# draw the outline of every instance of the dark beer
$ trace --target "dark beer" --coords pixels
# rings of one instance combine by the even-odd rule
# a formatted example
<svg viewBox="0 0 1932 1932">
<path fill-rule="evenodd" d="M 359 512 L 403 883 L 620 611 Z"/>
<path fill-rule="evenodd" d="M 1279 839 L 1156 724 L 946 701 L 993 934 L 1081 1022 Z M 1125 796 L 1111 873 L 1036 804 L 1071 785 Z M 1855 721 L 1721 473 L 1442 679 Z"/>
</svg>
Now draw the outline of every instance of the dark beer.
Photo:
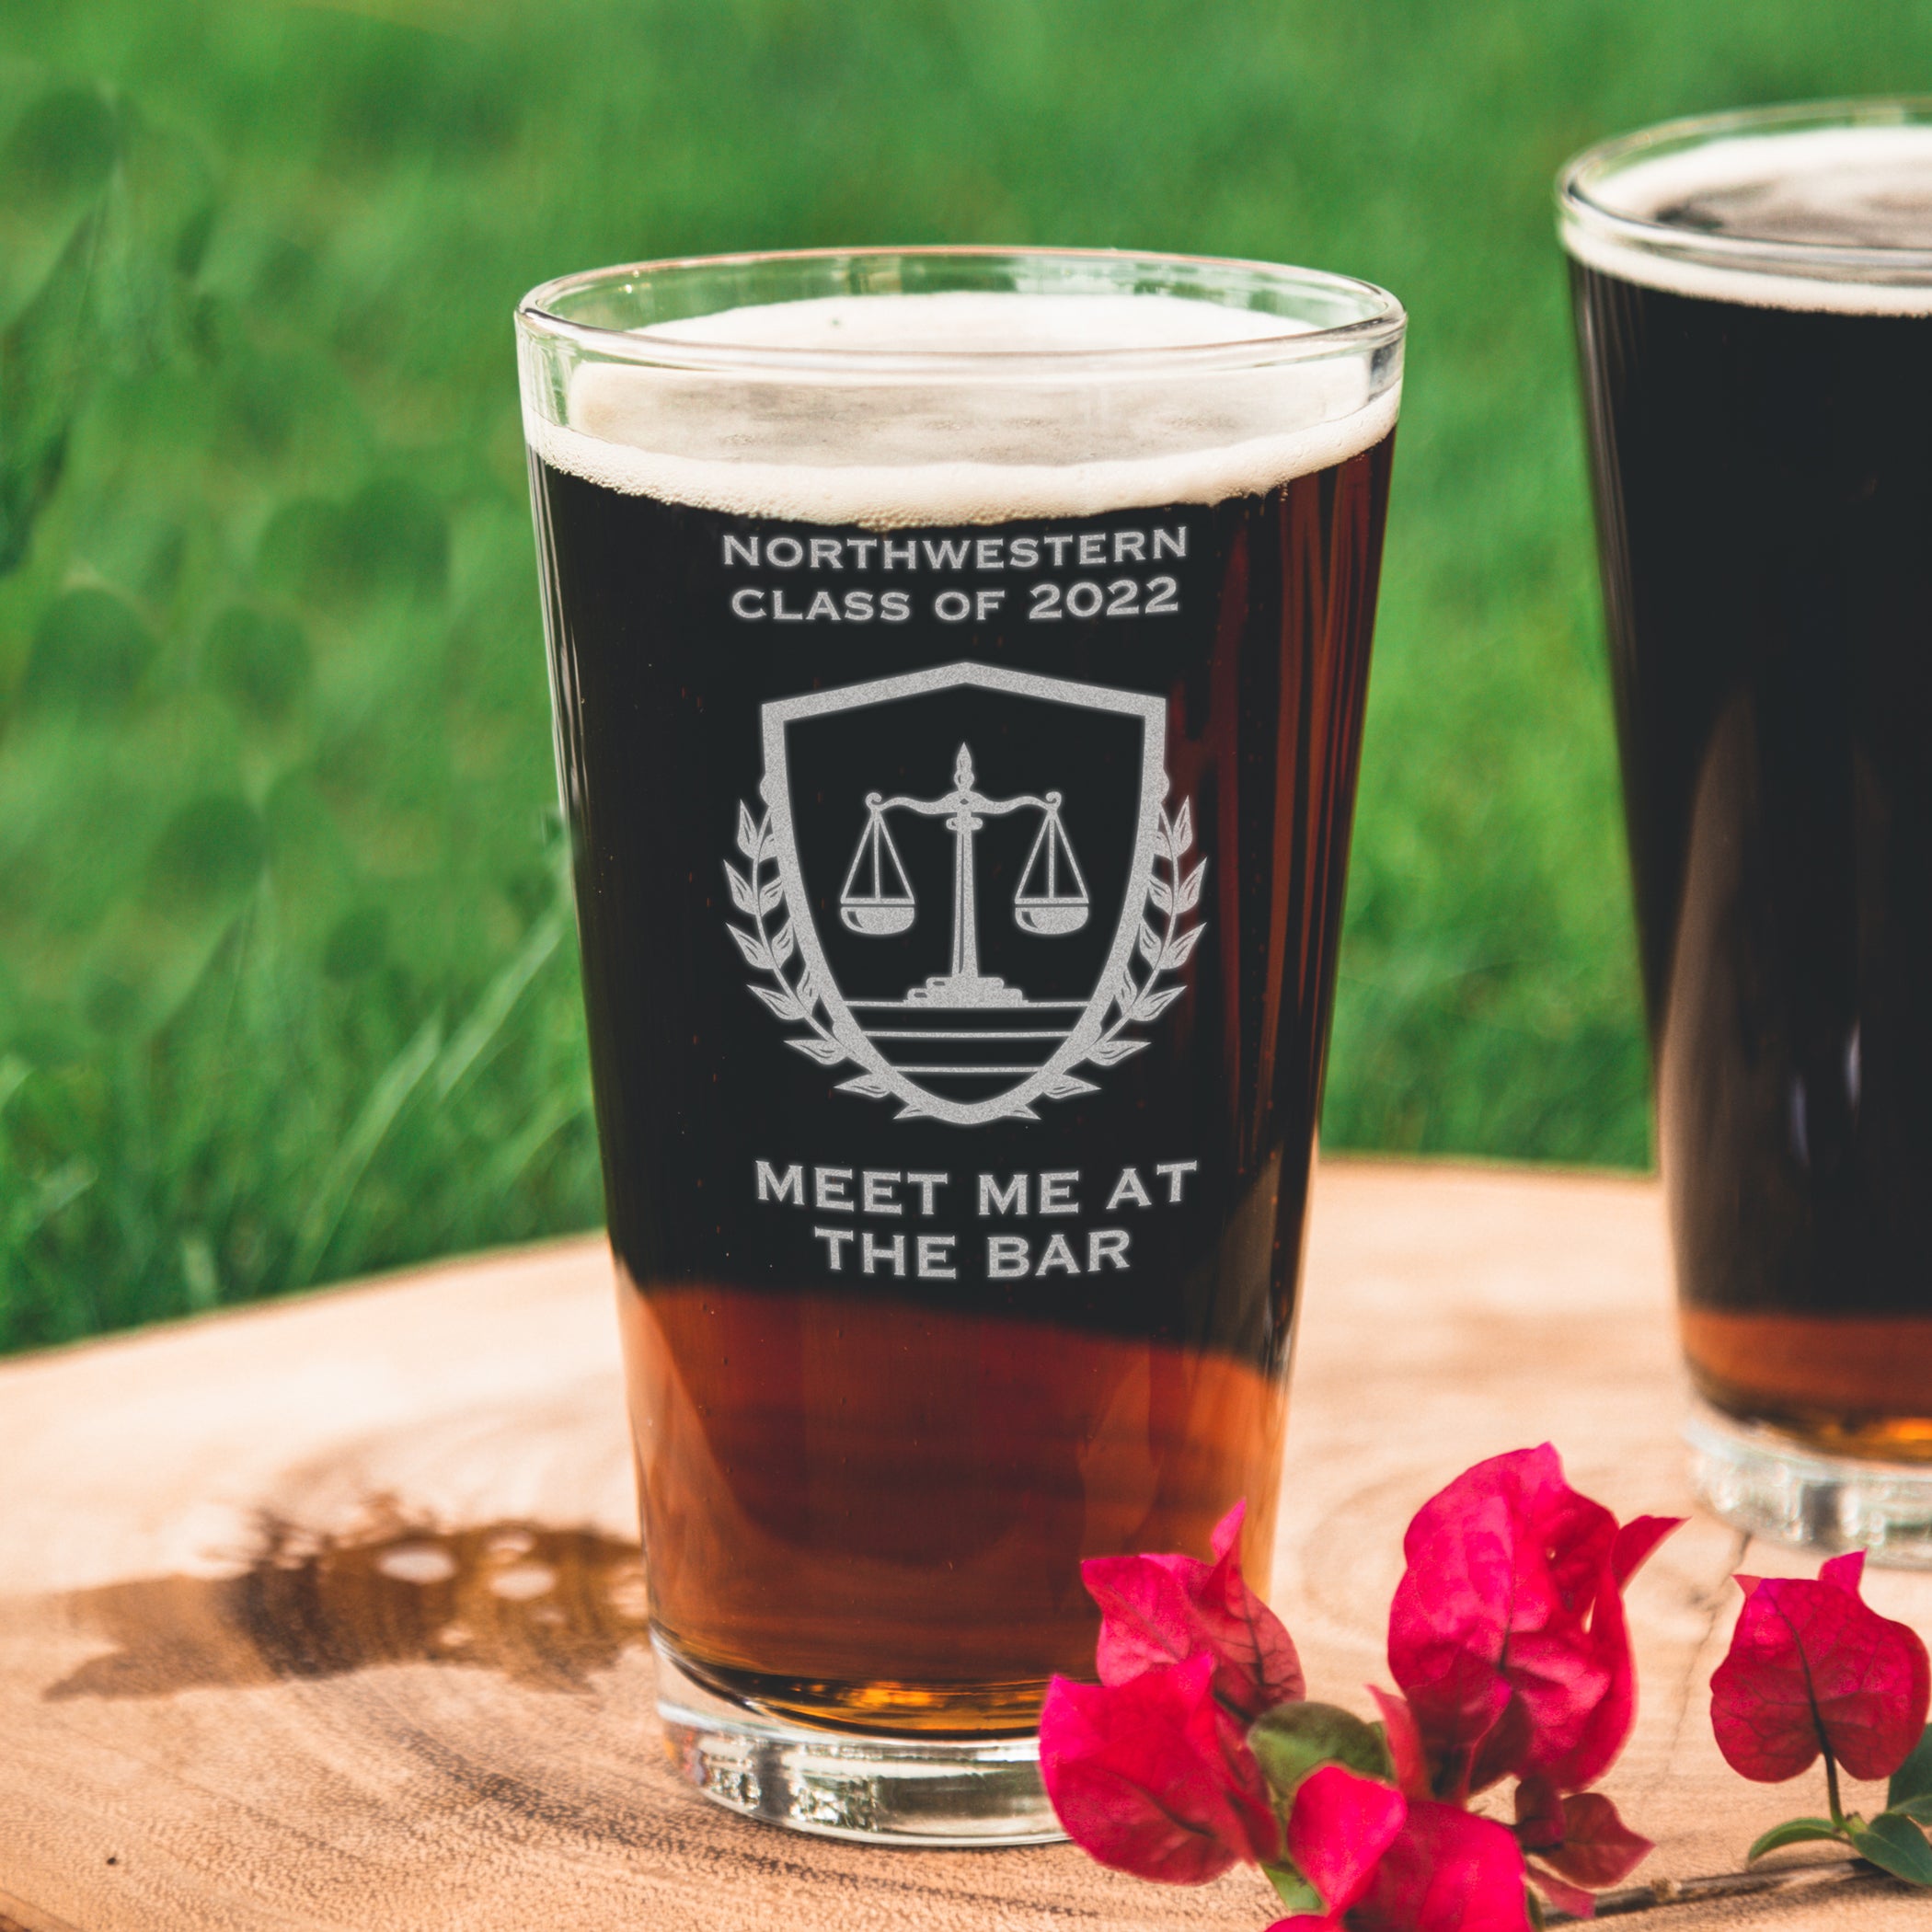
<svg viewBox="0 0 1932 1932">
<path fill-rule="evenodd" d="M 1584 210 L 1567 223 L 1588 403 L 1629 839 L 1685 1351 L 1699 1390 L 1728 1415 L 1792 1432 L 1823 1448 L 1892 1458 L 1932 1457 L 1932 276 L 1885 272 L 1888 255 L 1932 248 L 1932 136 L 1902 125 L 1745 130 L 1609 171 L 1596 195 L 1614 215 L 1666 231 L 1655 247 Z"/>
<path fill-rule="evenodd" d="M 525 360 L 525 397 L 565 803 L 571 825 L 594 1083 L 666 1725 L 684 1774 L 727 1804 L 796 1825 L 918 1842 L 1022 1842 L 1053 1834 L 1029 1740 L 1052 1673 L 1091 1674 L 1098 1622 L 1078 1571 L 1087 1556 L 1207 1547 L 1213 1525 L 1245 1498 L 1244 1565 L 1265 1588 L 1398 389 L 1400 313 L 1381 293 L 1294 271 L 1119 258 L 777 258 L 782 276 L 838 275 L 762 305 L 664 319 L 602 358 Z M 1297 278 L 1307 318 L 1147 292 L 1214 275 L 1235 285 Z"/>
</svg>

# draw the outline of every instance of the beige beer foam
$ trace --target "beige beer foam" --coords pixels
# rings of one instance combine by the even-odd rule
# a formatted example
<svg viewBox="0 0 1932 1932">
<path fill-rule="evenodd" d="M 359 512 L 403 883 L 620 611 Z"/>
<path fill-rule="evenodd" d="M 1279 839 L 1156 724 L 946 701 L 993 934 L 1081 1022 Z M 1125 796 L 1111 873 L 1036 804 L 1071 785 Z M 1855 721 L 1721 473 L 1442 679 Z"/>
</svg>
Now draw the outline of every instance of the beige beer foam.
<svg viewBox="0 0 1932 1932">
<path fill-rule="evenodd" d="M 1312 326 L 1276 316 L 1179 297 L 952 292 L 931 294 L 833 297 L 737 309 L 638 331 L 640 341 L 825 353 L 806 374 L 753 368 L 719 373 L 587 361 L 572 373 L 566 428 L 524 407 L 526 438 L 547 464 L 613 489 L 742 515 L 882 528 L 1087 515 L 1259 492 L 1372 447 L 1395 427 L 1400 376 L 1375 389 L 1367 351 L 1218 368 L 1183 355 L 1163 368 L 1158 352 L 1291 341 Z M 987 370 L 964 376 L 834 366 L 838 352 L 986 357 Z M 1095 351 L 1148 351 L 1130 367 L 1080 360 Z M 1005 374 L 998 357 L 1048 358 L 1066 354 L 1064 373 L 1040 360 Z"/>
<path fill-rule="evenodd" d="M 1900 123 L 1742 133 L 1621 167 L 1581 190 L 1589 204 L 1627 221 L 1655 224 L 1655 243 L 1593 227 L 1588 215 L 1565 206 L 1562 238 L 1570 254 L 1602 273 L 1664 292 L 1754 306 L 1852 315 L 1932 316 L 1932 279 L 1923 266 L 1903 260 L 1895 272 L 1869 263 L 1869 253 L 1888 248 L 1932 256 L 1932 125 Z M 1821 258 L 1815 269 L 1803 262 L 1729 263 L 1697 249 L 1712 235 L 1722 247 L 1760 242 L 1777 247 L 1811 244 Z M 1700 201 L 1723 225 L 1710 230 L 1668 219 L 1671 213 Z M 1836 237 L 1868 254 L 1867 261 L 1834 270 L 1828 259 Z"/>
</svg>

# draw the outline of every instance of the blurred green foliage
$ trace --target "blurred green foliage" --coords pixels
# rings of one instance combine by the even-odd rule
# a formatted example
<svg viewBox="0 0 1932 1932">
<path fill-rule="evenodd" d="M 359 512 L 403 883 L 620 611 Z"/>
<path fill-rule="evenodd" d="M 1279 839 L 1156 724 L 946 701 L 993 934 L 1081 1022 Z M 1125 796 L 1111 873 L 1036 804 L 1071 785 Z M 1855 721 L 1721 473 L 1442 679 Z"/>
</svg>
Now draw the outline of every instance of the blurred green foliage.
<svg viewBox="0 0 1932 1932">
<path fill-rule="evenodd" d="M 471 1246 L 592 1224 L 599 1203 L 574 957 L 561 877 L 508 316 L 516 295 L 547 275 L 619 259 L 765 246 L 944 240 L 1130 245 L 1304 260 L 1386 282 L 1411 306 L 1411 355 L 1325 1129 L 1336 1144 L 1639 1164 L 1648 1148 L 1642 1054 L 1563 290 L 1547 200 L 1552 169 L 1588 139 L 1665 115 L 1765 99 L 1932 86 L 1932 12 L 1919 0 L 1843 7 L 1757 0 L 903 0 L 891 8 L 817 0 L 429 0 L 351 6 L 0 0 L 0 1346 L 44 1342 Z"/>
</svg>

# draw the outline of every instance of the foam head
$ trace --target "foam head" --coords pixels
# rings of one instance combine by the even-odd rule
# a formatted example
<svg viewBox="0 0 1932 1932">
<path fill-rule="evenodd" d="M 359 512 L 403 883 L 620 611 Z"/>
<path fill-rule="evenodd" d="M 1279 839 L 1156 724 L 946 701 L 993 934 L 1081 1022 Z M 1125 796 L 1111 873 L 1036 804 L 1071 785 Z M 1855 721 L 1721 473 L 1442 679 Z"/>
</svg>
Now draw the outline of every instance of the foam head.
<svg viewBox="0 0 1932 1932">
<path fill-rule="evenodd" d="M 1835 126 L 1751 126 L 1648 155 L 1640 147 L 1596 171 L 1585 155 L 1565 182 L 1563 232 L 1569 252 L 1604 273 L 1675 293 L 1753 305 L 1834 312 L 1901 315 L 1932 315 L 1932 124 L 1902 121 Z"/>
<path fill-rule="evenodd" d="M 1399 362 L 1362 352 L 1298 359 L 1292 344 L 1313 326 L 1276 315 L 1165 294 L 956 293 L 842 295 L 729 309 L 639 331 L 638 343 L 753 351 L 742 366 L 698 369 L 612 360 L 582 360 L 570 373 L 559 424 L 525 392 L 525 435 L 545 462 L 615 489 L 742 514 L 881 527 L 1087 514 L 1259 491 L 1368 448 L 1393 428 L 1399 395 Z M 756 366 L 757 351 L 808 354 L 810 368 Z"/>
</svg>

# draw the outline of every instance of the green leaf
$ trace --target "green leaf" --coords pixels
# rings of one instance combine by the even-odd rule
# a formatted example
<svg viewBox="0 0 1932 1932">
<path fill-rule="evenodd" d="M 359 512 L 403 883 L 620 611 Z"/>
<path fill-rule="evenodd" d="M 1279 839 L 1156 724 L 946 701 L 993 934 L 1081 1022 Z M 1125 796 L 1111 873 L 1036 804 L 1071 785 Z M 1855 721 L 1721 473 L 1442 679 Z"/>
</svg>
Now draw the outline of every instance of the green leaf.
<svg viewBox="0 0 1932 1932">
<path fill-rule="evenodd" d="M 310 1200 L 300 1225 L 287 1279 L 293 1286 L 308 1286 L 364 1173 L 401 1110 L 434 1063 L 443 1044 L 441 1016 L 432 1016 L 378 1077 Z"/>
<path fill-rule="evenodd" d="M 1854 1847 L 1866 1860 L 1915 1885 L 1932 1887 L 1932 1849 L 1923 1831 L 1907 1818 L 1887 1811 L 1867 1823 L 1855 1820 L 1848 1822 L 1847 1834 Z"/>
<path fill-rule="evenodd" d="M 205 656 L 212 680 L 247 716 L 270 724 L 286 718 L 309 683 L 313 670 L 309 642 L 301 626 L 286 616 L 265 615 L 245 605 L 234 605 L 216 619 L 207 637 Z"/>
<path fill-rule="evenodd" d="M 449 1042 L 435 1069 L 435 1086 L 438 1100 L 446 1100 L 500 1033 L 518 1000 L 561 941 L 566 928 L 566 914 L 562 907 L 553 907 L 536 921 L 516 955 L 501 969 Z"/>
<path fill-rule="evenodd" d="M 89 88 L 68 88 L 45 96 L 23 116 L 0 156 L 0 213 L 9 224 L 4 281 L 8 316 L 0 338 L 0 577 L 22 566 L 62 477 L 82 409 L 107 373 L 149 366 L 167 349 L 168 327 L 187 295 L 178 247 L 184 227 L 209 206 L 205 172 L 180 143 L 145 131 L 123 99 L 118 106 Z M 43 234 L 63 237 L 40 265 L 40 250 L 29 243 L 22 269 L 22 214 Z M 39 286 L 23 301 L 14 279 L 24 274 Z"/>
<path fill-rule="evenodd" d="M 1909 1801 L 1932 1798 L 1932 1725 L 1928 1725 L 1916 1745 L 1892 1775 L 1888 1788 L 1887 1811 L 1898 1811 Z"/>
<path fill-rule="evenodd" d="M 1263 1870 L 1289 1912 L 1325 1915 L 1328 1909 L 1326 1903 L 1313 1886 L 1285 1859 L 1282 1864 L 1263 1866 Z"/>
<path fill-rule="evenodd" d="M 1763 1834 L 1751 1846 L 1747 1854 L 1747 1865 L 1772 1851 L 1792 1844 L 1822 1840 L 1843 1841 L 1844 1835 L 1829 1818 L 1819 1817 L 1799 1817 L 1785 1822 Z"/>
<path fill-rule="evenodd" d="M 23 700 L 105 718 L 126 707 L 157 652 L 156 639 L 137 612 L 123 599 L 99 588 L 85 586 L 69 591 L 51 603 L 40 615 L 21 688 Z"/>
<path fill-rule="evenodd" d="M 387 908 L 379 904 L 362 904 L 351 907 L 332 923 L 323 942 L 320 960 L 322 972 L 328 981 L 344 984 L 371 973 L 383 964 L 388 951 L 390 921 Z"/>
<path fill-rule="evenodd" d="M 34 525 L 60 479 L 74 422 L 90 371 L 87 354 L 92 310 L 90 285 L 97 263 L 100 223 L 96 210 L 79 221 L 38 293 L 0 334 L 0 418 L 9 425 L 5 449 L 0 449 L 0 575 L 15 569 L 28 555 Z"/>
<path fill-rule="evenodd" d="M 212 792 L 196 796 L 181 806 L 165 826 L 150 855 L 148 884 L 151 895 L 178 914 L 230 901 L 254 884 L 267 858 L 267 838 L 259 815 L 245 798 L 230 793 Z"/>
<path fill-rule="evenodd" d="M 1887 1813 L 1909 1818 L 1921 1824 L 1932 1826 L 1932 1793 L 1922 1793 L 1887 1807 Z"/>
<path fill-rule="evenodd" d="M 25 109 L 0 155 L 0 177 L 6 179 L 10 196 L 25 200 L 63 201 L 99 190 L 105 183 L 119 155 L 120 135 L 113 110 L 99 89 L 89 86 L 63 86 L 42 96 Z"/>
<path fill-rule="evenodd" d="M 1381 1729 L 1339 1708 L 1314 1702 L 1295 1702 L 1281 1705 L 1262 1716 L 1250 1729 L 1247 1739 L 1277 1800 L 1285 1805 L 1301 1781 L 1323 1764 L 1335 1763 L 1367 1777 L 1393 1782 L 1395 1769 Z"/>
</svg>

